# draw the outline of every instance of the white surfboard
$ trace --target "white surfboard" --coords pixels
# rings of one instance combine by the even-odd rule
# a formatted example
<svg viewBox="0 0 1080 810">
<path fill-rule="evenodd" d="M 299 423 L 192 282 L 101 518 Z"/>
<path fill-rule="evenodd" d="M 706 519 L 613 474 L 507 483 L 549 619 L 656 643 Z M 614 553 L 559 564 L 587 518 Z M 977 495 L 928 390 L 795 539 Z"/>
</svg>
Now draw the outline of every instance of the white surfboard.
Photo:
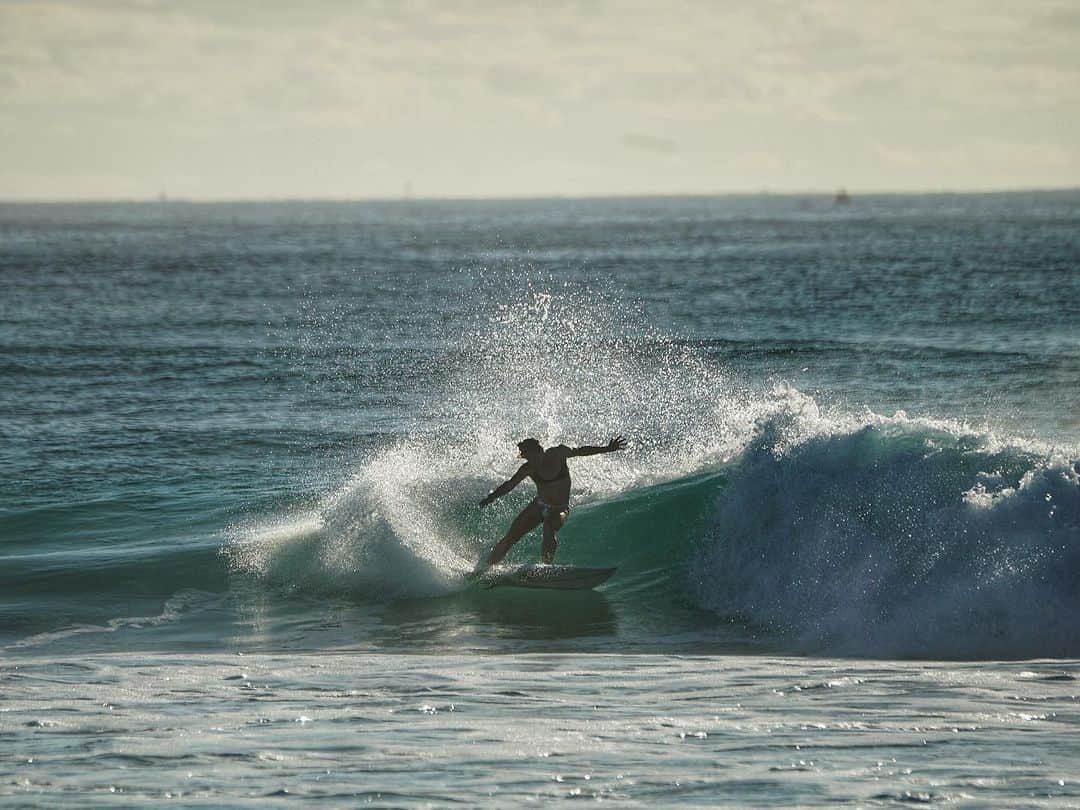
<svg viewBox="0 0 1080 810">
<path fill-rule="evenodd" d="M 571 590 L 593 588 L 609 579 L 616 570 L 616 567 L 600 568 L 553 564 L 531 563 L 517 566 L 495 566 L 483 573 L 476 581 L 490 588 L 501 586 Z"/>
</svg>

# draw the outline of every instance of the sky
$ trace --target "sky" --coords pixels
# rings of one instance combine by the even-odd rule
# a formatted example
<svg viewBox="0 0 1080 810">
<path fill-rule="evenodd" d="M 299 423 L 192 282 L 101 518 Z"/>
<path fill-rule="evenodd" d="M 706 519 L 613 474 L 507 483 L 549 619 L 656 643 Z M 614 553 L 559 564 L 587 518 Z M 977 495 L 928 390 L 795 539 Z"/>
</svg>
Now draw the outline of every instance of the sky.
<svg viewBox="0 0 1080 810">
<path fill-rule="evenodd" d="M 780 0 L 507 2 L 451 0 L 248 2 L 224 0 L 0 0 L 0 200 L 203 199 L 502 197 L 821 191 L 962 191 L 1080 187 L 1080 0 Z"/>
</svg>

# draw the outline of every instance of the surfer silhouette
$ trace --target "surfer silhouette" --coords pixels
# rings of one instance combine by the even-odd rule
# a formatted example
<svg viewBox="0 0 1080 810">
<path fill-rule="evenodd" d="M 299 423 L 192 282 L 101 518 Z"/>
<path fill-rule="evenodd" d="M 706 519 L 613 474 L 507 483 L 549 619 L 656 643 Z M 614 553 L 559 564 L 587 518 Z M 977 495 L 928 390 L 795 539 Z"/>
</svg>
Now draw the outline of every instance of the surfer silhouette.
<svg viewBox="0 0 1080 810">
<path fill-rule="evenodd" d="M 510 492 L 528 476 L 536 484 L 538 494 L 517 516 L 502 539 L 495 545 L 487 557 L 478 563 L 473 573 L 477 575 L 501 561 L 513 545 L 538 525 L 543 524 L 543 538 L 540 558 L 543 563 L 552 564 L 557 546 L 556 532 L 564 525 L 570 510 L 571 477 L 567 463 L 569 458 L 607 453 L 623 449 L 627 443 L 621 436 L 617 436 L 604 446 L 584 446 L 576 448 L 560 445 L 546 449 L 535 438 L 527 438 L 518 443 L 519 456 L 526 460 L 513 476 L 488 494 L 478 505 L 484 507 Z"/>
</svg>

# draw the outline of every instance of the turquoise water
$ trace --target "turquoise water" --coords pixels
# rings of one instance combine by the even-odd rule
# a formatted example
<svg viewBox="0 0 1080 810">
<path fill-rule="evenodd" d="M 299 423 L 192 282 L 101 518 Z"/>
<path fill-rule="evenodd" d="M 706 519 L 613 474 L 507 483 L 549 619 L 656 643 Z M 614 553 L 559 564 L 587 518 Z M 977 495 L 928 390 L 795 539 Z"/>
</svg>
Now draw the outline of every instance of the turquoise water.
<svg viewBox="0 0 1080 810">
<path fill-rule="evenodd" d="M 394 806 L 477 805 L 594 794 L 620 802 L 753 805 L 964 801 L 1005 806 L 1076 800 L 1076 679 L 1080 634 L 1080 193 L 864 197 L 842 207 L 821 196 L 475 202 L 0 205 L 0 425 L 0 678 L 0 793 L 45 806 L 148 802 L 163 797 L 210 805 L 320 796 Z M 549 443 L 599 443 L 620 432 L 631 440 L 627 452 L 574 460 L 574 512 L 560 536 L 559 562 L 620 567 L 598 591 L 570 594 L 466 588 L 460 580 L 531 496 L 526 486 L 483 512 L 475 502 L 516 469 L 514 441 L 529 434 Z M 268 686 L 248 695 L 232 668 L 264 672 Z M 235 704 L 241 694 L 266 703 L 269 722 Z M 534 559 L 539 539 L 529 537 L 510 558 Z M 926 729 L 929 750 L 907 748 Z"/>
</svg>

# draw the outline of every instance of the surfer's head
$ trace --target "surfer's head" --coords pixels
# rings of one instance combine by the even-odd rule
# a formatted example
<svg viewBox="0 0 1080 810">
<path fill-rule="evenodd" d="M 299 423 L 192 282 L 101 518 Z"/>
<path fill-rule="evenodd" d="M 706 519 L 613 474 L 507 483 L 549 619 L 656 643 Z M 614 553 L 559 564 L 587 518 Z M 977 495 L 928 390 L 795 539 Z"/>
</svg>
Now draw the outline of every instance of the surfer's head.
<svg viewBox="0 0 1080 810">
<path fill-rule="evenodd" d="M 539 441 L 534 438 L 527 438 L 517 443 L 519 451 L 519 456 L 527 459 L 537 454 L 542 453 L 543 448 Z"/>
</svg>

